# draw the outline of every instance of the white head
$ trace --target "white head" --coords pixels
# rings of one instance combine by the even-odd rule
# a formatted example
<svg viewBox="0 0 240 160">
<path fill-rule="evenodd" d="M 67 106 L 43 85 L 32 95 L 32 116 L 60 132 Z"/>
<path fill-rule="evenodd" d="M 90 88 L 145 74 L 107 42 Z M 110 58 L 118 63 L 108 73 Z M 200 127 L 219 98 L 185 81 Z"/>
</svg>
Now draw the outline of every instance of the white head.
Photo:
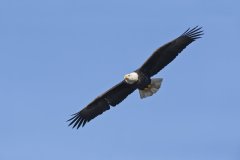
<svg viewBox="0 0 240 160">
<path fill-rule="evenodd" d="M 127 74 L 124 76 L 124 80 L 129 84 L 132 84 L 138 81 L 138 74 L 135 72 L 131 72 L 133 73 Z"/>
</svg>

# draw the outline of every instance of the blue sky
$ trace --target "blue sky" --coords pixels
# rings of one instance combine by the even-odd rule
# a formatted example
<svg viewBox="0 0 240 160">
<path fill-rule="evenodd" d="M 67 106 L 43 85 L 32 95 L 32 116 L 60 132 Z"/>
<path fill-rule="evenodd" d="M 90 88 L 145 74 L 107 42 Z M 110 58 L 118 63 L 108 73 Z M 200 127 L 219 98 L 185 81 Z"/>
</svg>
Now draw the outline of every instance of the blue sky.
<svg viewBox="0 0 240 160">
<path fill-rule="evenodd" d="M 14 160 L 18 159 L 31 160 L 69 159 L 100 160 L 112 159 L 117 160 L 161 160 L 238 160 L 240 156 L 240 111 L 239 92 L 240 88 L 239 61 L 240 12 L 239 10 L 240 2 L 236 0 L 207 1 L 176 0 L 162 1 L 153 0 L 147 1 L 125 0 L 117 1 L 103 0 L 99 1 L 63 0 L 43 0 L 39 1 L 21 0 L 0 0 L 0 7 L 0 107 L 1 134 L 0 155 L 0 160 Z M 124 102 L 95 119 L 79 130 L 68 128 L 66 121 L 71 115 L 79 110 L 100 94 L 122 80 L 124 74 L 131 72 L 141 65 L 156 48 L 178 36 L 188 28 L 197 25 L 204 27 L 205 36 L 185 49 L 180 56 L 156 76 L 164 78 L 162 87 L 157 94 L 141 101 L 137 92 L 133 93 Z"/>
</svg>

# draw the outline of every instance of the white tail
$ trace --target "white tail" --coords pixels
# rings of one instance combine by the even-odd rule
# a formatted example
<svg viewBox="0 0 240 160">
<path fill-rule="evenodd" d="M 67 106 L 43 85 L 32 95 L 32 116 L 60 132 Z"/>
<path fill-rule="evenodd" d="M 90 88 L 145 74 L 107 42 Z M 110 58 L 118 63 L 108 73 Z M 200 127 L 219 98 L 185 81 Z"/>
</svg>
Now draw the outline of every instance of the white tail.
<svg viewBox="0 0 240 160">
<path fill-rule="evenodd" d="M 139 90 L 140 96 L 141 99 L 151 96 L 158 91 L 161 86 L 161 84 L 163 80 L 162 78 L 153 78 L 152 80 L 151 78 L 151 83 L 148 87 L 143 90 Z"/>
</svg>

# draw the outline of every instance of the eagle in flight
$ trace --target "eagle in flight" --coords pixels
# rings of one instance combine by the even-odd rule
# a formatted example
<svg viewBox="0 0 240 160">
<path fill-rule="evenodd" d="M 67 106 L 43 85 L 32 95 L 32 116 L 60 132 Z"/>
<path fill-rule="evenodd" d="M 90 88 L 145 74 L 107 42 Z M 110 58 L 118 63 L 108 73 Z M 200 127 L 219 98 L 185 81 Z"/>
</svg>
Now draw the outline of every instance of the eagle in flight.
<svg viewBox="0 0 240 160">
<path fill-rule="evenodd" d="M 137 89 L 139 90 L 140 98 L 145 98 L 151 96 L 158 91 L 161 85 L 163 78 L 150 78 L 156 74 L 172 61 L 173 61 L 180 52 L 187 46 L 194 41 L 199 38 L 203 35 L 203 31 L 201 27 L 195 26 L 197 27 L 187 29 L 184 33 L 175 39 L 167 43 L 156 50 L 146 61 L 141 67 L 131 73 L 125 75 L 123 80 L 119 83 L 95 99 L 84 108 L 78 112 L 72 115 L 72 116 L 69 120 L 69 126 L 76 127 L 77 129 L 81 126 L 83 127 L 86 123 L 93 119 L 105 111 L 110 109 L 110 106 L 116 106 L 121 102 L 129 95 Z"/>
</svg>

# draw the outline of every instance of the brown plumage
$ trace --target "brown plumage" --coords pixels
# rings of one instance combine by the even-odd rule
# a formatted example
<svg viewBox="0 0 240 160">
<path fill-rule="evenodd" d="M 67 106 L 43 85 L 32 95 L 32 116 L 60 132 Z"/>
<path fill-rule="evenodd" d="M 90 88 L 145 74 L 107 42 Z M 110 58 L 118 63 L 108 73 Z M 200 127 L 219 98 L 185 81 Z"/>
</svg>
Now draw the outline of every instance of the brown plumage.
<svg viewBox="0 0 240 160">
<path fill-rule="evenodd" d="M 136 83 L 130 84 L 125 81 L 124 80 L 101 95 L 99 96 L 84 108 L 80 111 L 72 115 L 73 117 L 69 119 L 70 122 L 69 127 L 71 124 L 74 129 L 74 127 L 78 128 L 85 125 L 85 124 L 105 111 L 110 109 L 110 106 L 115 106 L 123 101 L 126 97 L 137 89 L 141 89 L 148 86 L 151 82 L 151 77 L 156 74 L 167 65 L 176 58 L 177 55 L 187 46 L 194 41 L 199 38 L 203 35 L 203 31 L 198 26 L 191 29 L 190 28 L 177 38 L 157 49 L 147 60 L 140 68 L 134 71 L 134 72 L 138 74 L 139 78 Z"/>
</svg>

